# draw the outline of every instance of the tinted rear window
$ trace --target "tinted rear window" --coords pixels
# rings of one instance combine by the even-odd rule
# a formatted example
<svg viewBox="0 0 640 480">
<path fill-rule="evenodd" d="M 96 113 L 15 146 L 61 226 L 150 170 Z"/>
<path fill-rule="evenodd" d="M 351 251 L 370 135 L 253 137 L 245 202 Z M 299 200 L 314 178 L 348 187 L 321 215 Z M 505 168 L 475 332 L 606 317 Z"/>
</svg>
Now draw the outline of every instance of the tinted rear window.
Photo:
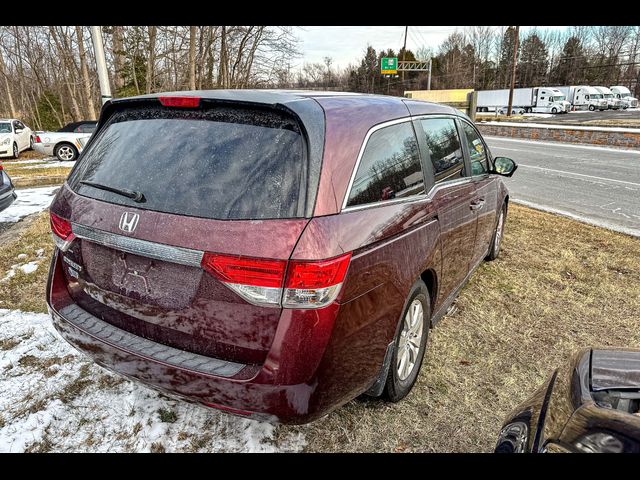
<svg viewBox="0 0 640 480">
<path fill-rule="evenodd" d="M 303 213 L 298 202 L 304 202 L 303 181 L 304 140 L 295 119 L 277 111 L 218 107 L 203 111 L 168 110 L 160 108 L 125 110 L 115 114 L 86 151 L 70 179 L 71 186 L 79 194 L 113 203 L 164 212 L 215 219 L 260 219 L 301 217 Z M 139 192 L 145 196 L 145 203 L 137 203 L 126 197 L 78 183 L 82 180 Z"/>
</svg>

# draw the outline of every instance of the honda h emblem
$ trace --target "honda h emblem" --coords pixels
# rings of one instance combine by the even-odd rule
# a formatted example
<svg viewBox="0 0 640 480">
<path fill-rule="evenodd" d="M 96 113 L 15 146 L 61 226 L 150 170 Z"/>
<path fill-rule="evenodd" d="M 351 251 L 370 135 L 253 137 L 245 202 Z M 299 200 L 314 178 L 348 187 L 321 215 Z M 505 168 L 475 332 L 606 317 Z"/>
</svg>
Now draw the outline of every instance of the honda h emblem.
<svg viewBox="0 0 640 480">
<path fill-rule="evenodd" d="M 139 219 L 139 215 L 135 213 L 130 213 L 126 212 L 122 214 L 119 223 L 119 227 L 122 231 L 127 232 L 133 232 L 137 225 Z"/>
</svg>

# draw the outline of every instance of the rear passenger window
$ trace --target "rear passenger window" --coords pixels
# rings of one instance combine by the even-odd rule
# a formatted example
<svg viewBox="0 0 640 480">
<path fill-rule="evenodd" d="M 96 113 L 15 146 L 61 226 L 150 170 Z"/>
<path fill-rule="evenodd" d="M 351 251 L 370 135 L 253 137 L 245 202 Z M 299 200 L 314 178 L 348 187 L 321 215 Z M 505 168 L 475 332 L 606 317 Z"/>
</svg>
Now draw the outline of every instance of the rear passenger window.
<svg viewBox="0 0 640 480">
<path fill-rule="evenodd" d="M 462 121 L 464 136 L 468 146 L 470 161 L 472 175 L 482 175 L 488 171 L 488 162 L 487 155 L 484 144 L 478 134 L 473 127 L 466 122 Z"/>
<path fill-rule="evenodd" d="M 460 142 L 454 120 L 449 118 L 434 118 L 421 120 L 426 142 L 434 169 L 435 183 L 439 183 L 445 181 L 455 180 L 465 176 L 464 159 Z"/>
<path fill-rule="evenodd" d="M 370 137 L 367 143 L 352 185 L 347 206 L 352 206 L 379 202 L 424 193 L 424 178 L 420 163 L 417 140 L 411 123 L 406 122 L 380 129 L 374 132 Z"/>
</svg>

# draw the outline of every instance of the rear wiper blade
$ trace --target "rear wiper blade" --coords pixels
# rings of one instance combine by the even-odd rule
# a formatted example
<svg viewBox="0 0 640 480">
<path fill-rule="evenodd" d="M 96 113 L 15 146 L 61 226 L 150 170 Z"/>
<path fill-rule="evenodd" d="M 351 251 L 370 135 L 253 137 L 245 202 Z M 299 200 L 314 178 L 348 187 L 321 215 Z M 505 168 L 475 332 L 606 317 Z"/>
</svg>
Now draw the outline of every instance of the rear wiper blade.
<svg viewBox="0 0 640 480">
<path fill-rule="evenodd" d="M 143 193 L 126 189 L 114 187 L 94 182 L 88 181 L 80 181 L 79 183 L 103 190 L 118 194 L 129 198 L 133 200 L 138 203 L 142 203 L 146 201 Z"/>
</svg>

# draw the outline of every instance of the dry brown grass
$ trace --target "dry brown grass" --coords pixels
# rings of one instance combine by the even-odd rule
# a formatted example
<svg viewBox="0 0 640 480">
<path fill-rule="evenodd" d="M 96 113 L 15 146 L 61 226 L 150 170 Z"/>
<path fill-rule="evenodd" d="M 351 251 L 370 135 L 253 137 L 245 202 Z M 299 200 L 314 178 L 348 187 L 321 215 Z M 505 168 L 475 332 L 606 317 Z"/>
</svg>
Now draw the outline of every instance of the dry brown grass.
<svg viewBox="0 0 640 480">
<path fill-rule="evenodd" d="M 39 312 L 46 313 L 47 309 L 44 296 L 50 260 L 53 252 L 53 242 L 51 238 L 48 216 L 48 212 L 42 212 L 26 228 L 14 235 L 3 235 L 3 247 L 0 251 L 0 278 L 3 278 L 13 265 L 26 263 L 37 260 L 40 262 L 36 271 L 27 275 L 17 268 L 13 277 L 0 282 L 0 308 L 19 309 L 25 311 Z M 26 259 L 18 259 L 18 254 L 27 254 Z M 42 256 L 38 256 L 36 252 L 39 249 L 44 249 Z M 13 226 L 12 230 L 19 227 Z"/>
<path fill-rule="evenodd" d="M 417 384 L 409 396 L 397 405 L 374 400 L 355 400 L 313 424 L 299 427 L 279 426 L 277 434 L 301 431 L 306 435 L 307 451 L 407 451 L 466 452 L 491 451 L 502 422 L 510 410 L 530 395 L 552 371 L 578 349 L 587 346 L 640 346 L 640 240 L 513 204 L 510 208 L 501 255 L 497 261 L 482 264 L 456 301 L 457 311 L 443 319 L 431 333 L 424 365 Z M 48 265 L 45 260 L 35 273 L 22 277 L 18 274 L 8 282 L 0 284 L 0 307 L 45 312 L 44 295 Z M 53 250 L 45 211 L 0 251 L 0 273 L 15 263 L 17 254 L 27 252 L 29 262 L 38 248 L 45 248 L 45 256 L 49 259 Z M 86 386 L 87 378 L 81 378 L 64 397 L 78 395 Z M 190 450 L 197 451 L 210 441 L 210 437 L 193 438 Z"/>
<path fill-rule="evenodd" d="M 1 163 L 4 169 L 11 178 L 16 188 L 24 188 L 36 186 L 53 185 L 62 184 L 72 168 L 64 167 L 35 168 L 48 163 L 44 161 L 47 157 L 39 154 L 34 151 L 27 151 L 21 153 L 20 157 L 17 161 L 12 159 L 2 159 Z M 22 160 L 43 160 L 42 163 L 15 163 Z"/>
<path fill-rule="evenodd" d="M 405 400 L 397 404 L 358 399 L 309 426 L 293 427 L 306 433 L 307 451 L 364 451 L 488 452 L 492 450 L 502 422 L 511 409 L 531 395 L 550 373 L 579 348 L 590 346 L 640 346 L 640 240 L 513 204 L 510 209 L 501 255 L 495 262 L 482 264 L 459 296 L 456 313 L 443 319 L 431 333 L 424 364 L 417 385 Z"/>
</svg>

